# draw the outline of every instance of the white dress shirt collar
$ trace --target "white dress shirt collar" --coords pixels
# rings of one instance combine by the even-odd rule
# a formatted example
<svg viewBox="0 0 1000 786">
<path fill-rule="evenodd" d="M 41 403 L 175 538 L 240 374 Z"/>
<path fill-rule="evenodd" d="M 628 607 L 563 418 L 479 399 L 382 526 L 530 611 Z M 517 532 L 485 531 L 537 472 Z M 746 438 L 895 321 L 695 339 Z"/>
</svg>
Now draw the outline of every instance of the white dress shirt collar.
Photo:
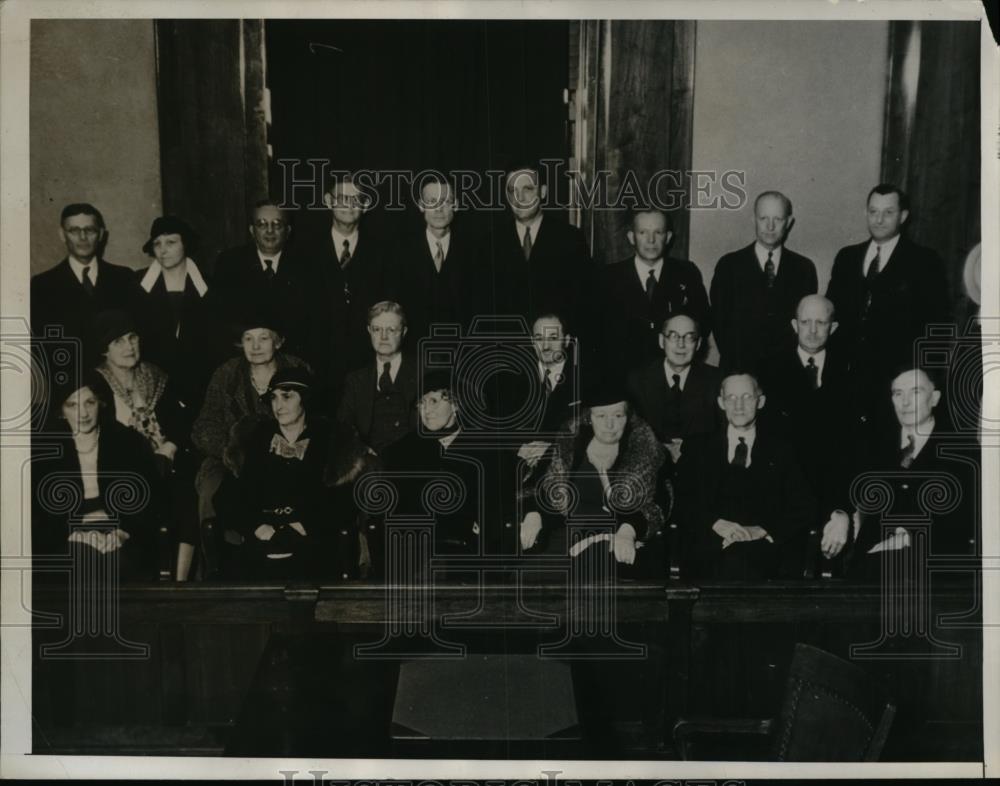
<svg viewBox="0 0 1000 786">
<path fill-rule="evenodd" d="M 355 256 L 359 238 L 359 232 L 357 227 L 351 235 L 343 235 L 335 228 L 331 226 L 331 236 L 333 241 L 333 245 L 338 261 L 343 253 L 344 242 L 347 241 L 351 258 Z"/>
<path fill-rule="evenodd" d="M 447 435 L 438 439 L 439 443 L 443 449 L 448 449 L 455 440 L 460 433 L 461 429 L 459 428 Z"/>
<path fill-rule="evenodd" d="M 756 240 L 754 247 L 754 252 L 761 270 L 764 271 L 768 255 L 770 252 L 776 275 L 780 264 L 782 249 L 780 245 L 773 249 L 769 249 Z"/>
<path fill-rule="evenodd" d="M 82 286 L 83 282 L 83 274 L 84 268 L 89 268 L 90 272 L 90 280 L 92 284 L 96 285 L 99 270 L 98 261 L 96 257 L 91 261 L 89 265 L 85 265 L 70 255 L 68 259 L 71 268 L 77 279 Z"/>
<path fill-rule="evenodd" d="M 397 376 L 401 365 L 402 356 L 401 352 L 397 352 L 391 358 L 387 360 L 380 356 L 376 355 L 376 380 L 383 374 L 384 365 L 387 361 L 390 365 L 389 371 L 391 380 L 395 382 Z"/>
<path fill-rule="evenodd" d="M 812 357 L 815 365 L 818 369 L 817 376 L 818 385 L 822 385 L 823 372 L 825 361 L 826 352 L 825 348 L 820 350 L 814 354 L 809 353 L 800 346 L 797 345 L 796 349 L 799 358 L 803 367 L 807 367 L 809 358 Z"/>
<path fill-rule="evenodd" d="M 671 387 L 673 383 L 672 375 L 680 375 L 679 386 L 682 392 L 685 387 L 687 379 L 691 370 L 691 365 L 687 366 L 684 370 L 678 371 L 672 368 L 667 360 L 665 359 L 663 364 L 667 386 Z"/>
<path fill-rule="evenodd" d="M 650 270 L 653 270 L 655 280 L 659 282 L 662 271 L 664 261 L 662 257 L 651 265 L 647 262 L 643 260 L 637 255 L 635 255 L 634 262 L 636 273 L 643 288 L 645 288 L 646 283 Z"/>
<path fill-rule="evenodd" d="M 432 260 L 436 258 L 437 250 L 437 244 L 441 245 L 443 255 L 446 260 L 449 252 L 451 235 L 450 231 L 446 233 L 440 238 L 433 234 L 431 230 L 427 227 L 425 234 L 427 240 L 428 246 Z"/>
<path fill-rule="evenodd" d="M 900 439 L 900 449 L 906 448 L 908 442 L 908 438 L 911 434 L 914 439 L 914 443 L 915 447 L 912 455 L 915 459 L 924 447 L 929 439 L 935 426 L 935 421 L 933 416 L 928 422 L 919 428 L 904 426 L 901 428 Z"/>
<path fill-rule="evenodd" d="M 893 252 L 899 241 L 901 235 L 896 235 L 895 237 L 881 244 L 877 244 L 873 238 L 870 242 L 864 258 L 862 274 L 867 275 L 870 264 L 876 255 L 876 249 L 879 249 L 880 263 L 879 272 L 883 271 L 890 260 Z"/>
<path fill-rule="evenodd" d="M 564 369 L 566 361 L 565 359 L 557 363 L 547 367 L 540 361 L 538 363 L 539 375 L 542 382 L 546 380 L 546 369 L 549 369 L 549 377 L 553 380 L 554 386 L 562 382 L 564 378 Z"/>
<path fill-rule="evenodd" d="M 282 251 L 272 254 L 265 254 L 258 249 L 257 248 L 257 253 L 260 263 L 262 271 L 266 271 L 267 267 L 265 259 L 272 259 L 272 270 L 277 273 Z"/>
<path fill-rule="evenodd" d="M 530 226 L 532 243 L 533 245 L 537 242 L 538 234 L 543 217 L 543 212 L 541 211 L 529 222 L 525 223 L 515 220 L 515 228 L 519 239 L 519 243 L 523 246 L 525 233 Z"/>
</svg>

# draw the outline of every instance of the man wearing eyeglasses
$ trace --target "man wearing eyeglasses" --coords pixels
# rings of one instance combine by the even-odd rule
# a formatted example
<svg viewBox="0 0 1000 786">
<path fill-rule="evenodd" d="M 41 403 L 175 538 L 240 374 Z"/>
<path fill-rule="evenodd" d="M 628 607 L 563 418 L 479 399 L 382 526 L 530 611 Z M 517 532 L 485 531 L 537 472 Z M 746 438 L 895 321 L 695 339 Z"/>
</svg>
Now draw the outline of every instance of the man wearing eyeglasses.
<svg viewBox="0 0 1000 786">
<path fill-rule="evenodd" d="M 716 402 L 721 379 L 717 368 L 697 359 L 702 343 L 700 327 L 695 317 L 681 311 L 668 317 L 663 323 L 658 339 L 663 356 L 630 373 L 627 384 L 630 397 L 638 413 L 652 428 L 667 450 L 673 466 L 679 462 L 685 440 L 714 433 L 721 424 L 721 417 Z"/>
<path fill-rule="evenodd" d="M 603 334 L 606 357 L 614 357 L 614 365 L 625 373 L 662 358 L 660 329 L 668 315 L 677 311 L 685 311 L 693 316 L 701 327 L 701 335 L 706 336 L 710 330 L 708 298 L 697 266 L 689 260 L 676 259 L 665 256 L 673 238 L 669 215 L 658 209 L 636 209 L 631 216 L 627 237 L 635 252 L 632 258 L 604 267 L 599 278 L 598 297 L 607 304 L 603 311 L 605 318 Z"/>
<path fill-rule="evenodd" d="M 248 229 L 249 242 L 242 246 L 223 251 L 218 258 L 214 271 L 214 283 L 223 309 L 231 322 L 238 322 L 237 316 L 255 311 L 280 314 L 285 335 L 284 349 L 314 365 L 315 361 L 310 343 L 309 272 L 305 261 L 289 243 L 292 232 L 288 218 L 280 207 L 272 201 L 265 199 L 255 204 Z"/>
<path fill-rule="evenodd" d="M 715 340 L 721 357 L 720 366 L 724 371 L 736 368 L 758 368 L 761 360 L 793 344 L 787 325 L 802 297 L 817 292 L 818 282 L 814 263 L 809 259 L 786 248 L 785 243 L 794 223 L 791 199 L 777 191 L 767 191 L 759 194 L 754 203 L 753 217 L 756 239 L 752 244 L 723 256 L 716 265 L 711 285 Z"/>
<path fill-rule="evenodd" d="M 678 519 L 686 530 L 687 572 L 693 576 L 755 581 L 777 575 L 786 549 L 794 549 L 798 536 L 813 520 L 815 504 L 791 447 L 781 438 L 776 429 L 758 417 L 767 400 L 755 377 L 748 373 L 735 373 L 723 378 L 716 403 L 726 416 L 726 428 L 685 448 L 685 460 L 680 466 Z"/>
<path fill-rule="evenodd" d="M 66 338 L 82 340 L 86 355 L 93 355 L 87 344 L 97 313 L 110 310 L 127 310 L 135 288 L 133 272 L 128 268 L 110 263 L 101 258 L 107 235 L 103 216 L 92 204 L 76 203 L 66 206 L 62 211 L 60 221 L 60 235 L 68 254 L 58 265 L 32 277 L 30 287 L 31 324 L 33 333 L 39 337 L 44 336 L 47 328 L 60 329 Z M 97 357 L 91 356 L 83 361 L 88 364 Z"/>
<path fill-rule="evenodd" d="M 328 230 L 312 240 L 308 246 L 314 281 L 313 304 L 321 324 L 317 337 L 317 348 L 319 371 L 332 395 L 337 398 L 346 373 L 369 363 L 371 346 L 369 338 L 367 316 L 369 308 L 385 298 L 382 245 L 363 225 L 363 217 L 371 206 L 371 199 L 348 174 L 338 173 L 332 177 L 323 201 L 330 210 L 331 223 Z"/>
<path fill-rule="evenodd" d="M 415 424 L 415 407 L 417 388 L 416 359 L 402 351 L 403 342 L 408 330 L 405 312 L 399 304 L 391 301 L 382 301 L 373 305 L 368 314 L 368 329 L 374 360 L 347 375 L 337 417 L 339 421 L 354 428 L 364 443 L 378 455 L 411 430 Z"/>
</svg>

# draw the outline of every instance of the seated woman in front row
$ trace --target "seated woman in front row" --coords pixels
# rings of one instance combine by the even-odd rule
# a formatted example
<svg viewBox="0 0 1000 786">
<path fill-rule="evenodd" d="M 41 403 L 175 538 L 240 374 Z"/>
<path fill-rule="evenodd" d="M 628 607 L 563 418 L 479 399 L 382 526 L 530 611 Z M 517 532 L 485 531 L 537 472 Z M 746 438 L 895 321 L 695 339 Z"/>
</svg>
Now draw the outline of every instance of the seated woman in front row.
<svg viewBox="0 0 1000 786">
<path fill-rule="evenodd" d="M 578 417 L 570 421 L 567 435 L 557 440 L 552 460 L 532 499 L 526 501 L 528 511 L 520 524 L 520 539 L 523 550 L 537 549 L 576 557 L 586 548 L 602 548 L 613 555 L 618 564 L 633 565 L 641 554 L 642 573 L 662 573 L 662 551 L 643 548 L 664 525 L 664 514 L 657 500 L 657 478 L 666 454 L 649 425 L 631 412 L 623 392 L 609 386 L 592 392 L 584 400 L 585 408 Z M 609 522 L 613 531 L 567 544 L 565 524 L 575 521 Z"/>
<path fill-rule="evenodd" d="M 313 413 L 313 378 L 303 368 L 287 368 L 273 375 L 267 393 L 272 417 L 257 423 L 250 431 L 236 427 L 225 458 L 237 477 L 224 480 L 214 502 L 223 526 L 238 533 L 242 539 L 231 575 L 247 579 L 352 578 L 357 561 L 358 536 L 355 526 L 355 512 L 349 484 L 368 467 L 372 457 L 353 432 Z"/>
<path fill-rule="evenodd" d="M 240 354 L 222 363 L 211 376 L 201 409 L 192 428 L 192 442 L 205 456 L 194 479 L 198 498 L 198 516 L 203 528 L 217 518 L 213 500 L 223 481 L 234 470 L 225 463 L 226 448 L 232 438 L 241 439 L 249 435 L 233 435 L 234 428 L 251 429 L 256 425 L 255 418 L 264 421 L 271 417 L 271 406 L 267 396 L 272 377 L 286 368 L 307 368 L 305 362 L 283 351 L 283 331 L 278 318 L 270 308 L 248 306 L 245 313 L 237 316 L 231 333 Z M 214 557 L 216 543 L 209 543 L 208 547 Z M 234 532 L 226 536 L 238 540 Z"/>
<path fill-rule="evenodd" d="M 33 553 L 36 559 L 49 555 L 58 556 L 75 553 L 92 562 L 99 577 L 109 561 L 116 559 L 122 580 L 154 580 L 156 573 L 156 535 L 160 512 L 153 452 L 141 435 L 117 422 L 111 414 L 112 394 L 103 378 L 95 371 L 87 371 L 82 377 L 54 387 L 51 400 L 58 410 L 56 423 L 35 439 L 36 458 L 32 465 L 33 499 Z M 60 448 L 51 452 L 52 441 Z"/>
</svg>

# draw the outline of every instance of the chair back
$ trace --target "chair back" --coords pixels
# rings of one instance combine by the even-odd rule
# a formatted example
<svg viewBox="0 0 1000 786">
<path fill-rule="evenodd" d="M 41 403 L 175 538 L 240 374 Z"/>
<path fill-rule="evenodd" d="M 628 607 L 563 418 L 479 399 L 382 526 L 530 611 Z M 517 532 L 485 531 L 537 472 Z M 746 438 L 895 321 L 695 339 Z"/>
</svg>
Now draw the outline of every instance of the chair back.
<svg viewBox="0 0 1000 786">
<path fill-rule="evenodd" d="M 786 685 L 782 708 L 775 727 L 770 758 L 777 761 L 875 761 L 879 758 L 895 713 L 895 707 L 876 680 L 859 666 L 819 649 L 800 643 L 796 646 Z"/>
</svg>

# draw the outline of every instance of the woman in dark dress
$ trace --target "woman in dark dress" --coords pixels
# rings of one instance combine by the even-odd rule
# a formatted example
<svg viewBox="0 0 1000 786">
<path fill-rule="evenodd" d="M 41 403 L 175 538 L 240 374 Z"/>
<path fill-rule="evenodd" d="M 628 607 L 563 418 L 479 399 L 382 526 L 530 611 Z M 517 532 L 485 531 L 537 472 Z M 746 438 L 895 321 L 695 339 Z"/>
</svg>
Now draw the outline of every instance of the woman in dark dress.
<svg viewBox="0 0 1000 786">
<path fill-rule="evenodd" d="M 118 423 L 137 432 L 145 439 L 153 454 L 164 508 L 176 548 L 175 578 L 179 581 L 187 581 L 198 536 L 193 481 L 197 464 L 188 435 L 188 419 L 172 381 L 161 368 L 143 359 L 142 343 L 132 316 L 123 311 L 107 311 L 97 315 L 95 322 L 95 347 L 99 347 L 104 360 L 96 367 L 112 392 L 111 412 Z"/>
<path fill-rule="evenodd" d="M 163 216 L 154 220 L 142 251 L 153 258 L 152 264 L 138 273 L 138 286 L 132 311 L 138 318 L 146 357 L 165 371 L 171 379 L 187 418 L 187 432 L 199 410 L 208 380 L 212 372 L 226 356 L 223 333 L 214 294 L 206 278 L 190 255 L 196 242 L 195 232 L 182 220 L 172 216 Z"/>
<path fill-rule="evenodd" d="M 336 575 L 343 576 L 356 561 L 357 534 L 353 522 L 355 511 L 349 496 L 349 484 L 366 468 L 370 454 L 353 433 L 312 412 L 313 379 L 303 368 L 287 368 L 273 375 L 267 395 L 273 417 L 257 423 L 250 432 L 234 428 L 234 440 L 227 449 L 227 458 L 238 477 L 236 481 L 225 480 L 215 502 L 222 524 L 242 536 L 239 575 L 252 579 L 302 579 Z"/>
<path fill-rule="evenodd" d="M 160 513 L 154 458 L 146 441 L 135 431 L 119 424 L 110 414 L 112 394 L 102 376 L 90 370 L 80 379 L 55 386 L 53 400 L 59 402 L 58 418 L 45 433 L 53 435 L 60 449 L 53 452 L 47 438 L 32 466 L 33 496 L 33 554 L 37 557 L 75 553 L 93 564 L 117 560 L 121 579 L 152 580 L 156 574 L 156 534 Z M 97 572 L 107 566 L 96 565 Z"/>
<path fill-rule="evenodd" d="M 216 517 L 214 497 L 224 479 L 234 469 L 225 462 L 226 447 L 232 439 L 239 439 L 233 432 L 239 422 L 243 430 L 252 430 L 257 421 L 269 420 L 271 413 L 270 401 L 265 397 L 275 373 L 288 368 L 308 368 L 303 361 L 282 351 L 283 341 L 282 330 L 278 319 L 266 309 L 251 309 L 232 328 L 241 354 L 222 363 L 211 376 L 202 406 L 192 429 L 192 442 L 204 456 L 195 478 L 195 486 L 198 496 L 198 516 L 207 541 L 206 545 L 214 554 L 216 550 L 214 521 Z"/>
</svg>

